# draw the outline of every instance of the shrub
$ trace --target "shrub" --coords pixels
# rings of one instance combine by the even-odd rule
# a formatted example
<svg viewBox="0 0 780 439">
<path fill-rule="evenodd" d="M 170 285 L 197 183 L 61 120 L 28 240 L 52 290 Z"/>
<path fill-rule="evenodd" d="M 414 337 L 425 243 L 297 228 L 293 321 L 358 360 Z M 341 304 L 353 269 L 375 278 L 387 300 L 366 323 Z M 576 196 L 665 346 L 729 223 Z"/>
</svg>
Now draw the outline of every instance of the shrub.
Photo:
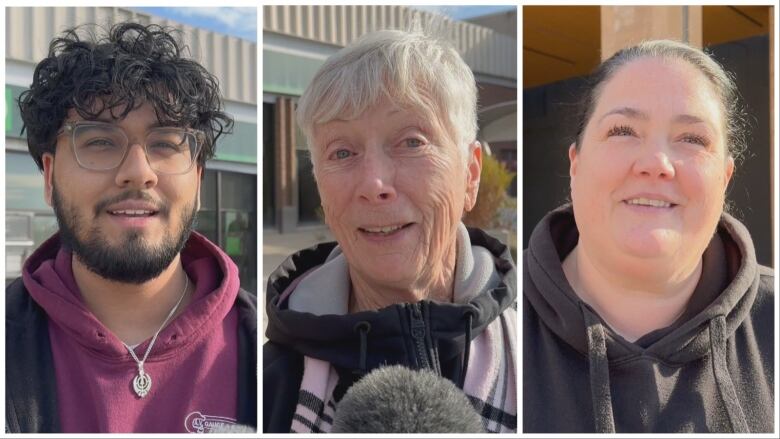
<svg viewBox="0 0 780 439">
<path fill-rule="evenodd" d="M 464 223 L 469 226 L 483 228 L 490 228 L 496 226 L 496 215 L 499 209 L 508 197 L 506 193 L 508 186 L 513 180 L 515 174 L 508 171 L 504 165 L 492 156 L 485 154 L 483 156 L 479 190 L 478 191 L 477 203 L 473 209 L 464 216 Z"/>
</svg>

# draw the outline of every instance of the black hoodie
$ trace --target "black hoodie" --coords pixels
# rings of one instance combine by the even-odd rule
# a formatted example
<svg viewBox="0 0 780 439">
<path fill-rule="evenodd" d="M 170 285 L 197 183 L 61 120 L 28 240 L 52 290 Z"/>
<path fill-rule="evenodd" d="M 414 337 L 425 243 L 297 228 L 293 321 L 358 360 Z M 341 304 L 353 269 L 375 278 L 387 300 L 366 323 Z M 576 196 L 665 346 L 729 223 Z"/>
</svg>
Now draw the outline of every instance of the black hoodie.
<svg viewBox="0 0 780 439">
<path fill-rule="evenodd" d="M 751 238 L 743 225 L 727 214 L 723 214 L 716 233 L 704 254 L 702 277 L 684 314 L 670 326 L 649 333 L 632 343 L 613 332 L 593 309 L 580 300 L 566 279 L 561 263 L 577 243 L 578 233 L 571 208 L 566 206 L 547 215 L 535 228 L 524 256 L 523 339 L 523 432 L 665 432 L 773 432 L 774 316 L 773 271 L 757 264 Z"/>
<path fill-rule="evenodd" d="M 352 383 L 370 370 L 382 365 L 401 364 L 413 369 L 428 368 L 456 382 L 463 372 L 465 338 L 473 340 L 506 311 L 513 313 L 516 296 L 516 271 L 508 248 L 482 231 L 469 228 L 468 234 L 472 244 L 488 249 L 500 280 L 496 286 L 485 291 L 465 304 L 441 303 L 426 300 L 416 303 L 400 303 L 378 310 L 342 315 L 330 314 L 320 315 L 288 309 L 284 292 L 311 270 L 322 265 L 333 251 L 336 243 L 322 244 L 292 255 L 269 277 L 267 292 L 268 341 L 263 348 L 263 433 L 289 432 L 303 376 L 303 355 L 329 362 L 339 371 L 339 385 L 334 392 L 338 401 Z M 486 404 L 479 407 L 472 401 L 482 416 L 502 426 L 502 430 L 516 430 L 516 416 Z M 422 313 L 424 337 L 412 334 L 412 326 L 419 322 L 413 316 Z M 367 338 L 363 341 L 357 328 L 367 321 L 371 326 Z M 322 295 L 328 296 L 329 291 L 323 287 Z M 425 346 L 421 354 L 418 342 Z"/>
</svg>

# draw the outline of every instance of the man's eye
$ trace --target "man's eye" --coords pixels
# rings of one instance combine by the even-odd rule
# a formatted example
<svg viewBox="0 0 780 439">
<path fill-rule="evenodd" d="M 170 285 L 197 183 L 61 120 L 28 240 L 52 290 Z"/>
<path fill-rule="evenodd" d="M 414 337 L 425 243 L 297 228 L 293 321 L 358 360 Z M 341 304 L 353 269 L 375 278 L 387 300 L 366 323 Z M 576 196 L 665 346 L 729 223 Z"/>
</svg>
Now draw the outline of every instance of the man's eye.
<svg viewBox="0 0 780 439">
<path fill-rule="evenodd" d="M 178 144 L 171 142 L 167 142 L 159 141 L 149 145 L 150 150 L 151 149 L 164 150 L 179 151 L 183 149 L 182 144 Z"/>
<path fill-rule="evenodd" d="M 607 135 L 608 137 L 617 136 L 634 136 L 637 134 L 632 127 L 625 125 L 618 125 L 613 127 L 608 131 Z"/>
<path fill-rule="evenodd" d="M 92 138 L 94 139 L 89 139 L 82 143 L 82 148 L 97 149 L 112 149 L 118 147 L 117 143 L 109 139 L 105 138 Z"/>
</svg>

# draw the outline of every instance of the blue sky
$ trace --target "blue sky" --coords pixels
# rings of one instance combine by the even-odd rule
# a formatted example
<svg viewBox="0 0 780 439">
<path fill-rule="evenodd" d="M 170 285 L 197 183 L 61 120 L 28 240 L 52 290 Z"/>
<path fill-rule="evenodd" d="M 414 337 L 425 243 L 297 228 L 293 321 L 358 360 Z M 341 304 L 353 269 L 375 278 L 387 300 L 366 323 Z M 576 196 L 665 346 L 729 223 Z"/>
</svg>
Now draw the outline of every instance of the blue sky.
<svg viewBox="0 0 780 439">
<path fill-rule="evenodd" d="M 134 9 L 170 19 L 179 22 L 246 39 L 252 41 L 256 41 L 257 25 L 257 9 L 251 7 L 247 8 L 233 7 L 138 7 Z M 410 7 L 440 13 L 458 20 L 514 9 L 515 5 L 462 6 L 446 6 L 442 5 L 428 6 L 415 6 Z"/>
<path fill-rule="evenodd" d="M 474 6 L 456 6 L 434 5 L 430 6 L 420 5 L 413 5 L 412 8 L 419 9 L 441 13 L 454 19 L 461 20 L 483 15 L 484 15 L 511 10 L 517 7 L 513 5 L 496 5 Z"/>
<path fill-rule="evenodd" d="M 188 7 L 138 7 L 134 9 L 170 19 L 178 22 L 215 31 L 221 33 L 234 36 L 256 42 L 257 28 L 257 8 L 251 7 L 198 7 L 194 8 Z"/>
</svg>

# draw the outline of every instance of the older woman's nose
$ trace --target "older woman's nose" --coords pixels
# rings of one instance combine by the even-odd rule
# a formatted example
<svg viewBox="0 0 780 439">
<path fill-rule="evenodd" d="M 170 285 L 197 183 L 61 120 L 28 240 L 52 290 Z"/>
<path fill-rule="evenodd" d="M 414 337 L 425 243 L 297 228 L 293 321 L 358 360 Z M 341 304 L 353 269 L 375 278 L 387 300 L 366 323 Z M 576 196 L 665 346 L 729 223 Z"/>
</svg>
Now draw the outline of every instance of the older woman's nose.
<svg viewBox="0 0 780 439">
<path fill-rule="evenodd" d="M 634 164 L 633 170 L 637 175 L 662 178 L 673 178 L 675 175 L 675 167 L 666 149 L 666 145 L 643 145 L 641 151 Z"/>
<path fill-rule="evenodd" d="M 358 194 L 360 198 L 371 203 L 382 203 L 394 200 L 397 196 L 394 185 L 395 169 L 391 159 L 380 155 L 373 155 L 369 154 L 363 162 L 358 184 Z"/>
</svg>

